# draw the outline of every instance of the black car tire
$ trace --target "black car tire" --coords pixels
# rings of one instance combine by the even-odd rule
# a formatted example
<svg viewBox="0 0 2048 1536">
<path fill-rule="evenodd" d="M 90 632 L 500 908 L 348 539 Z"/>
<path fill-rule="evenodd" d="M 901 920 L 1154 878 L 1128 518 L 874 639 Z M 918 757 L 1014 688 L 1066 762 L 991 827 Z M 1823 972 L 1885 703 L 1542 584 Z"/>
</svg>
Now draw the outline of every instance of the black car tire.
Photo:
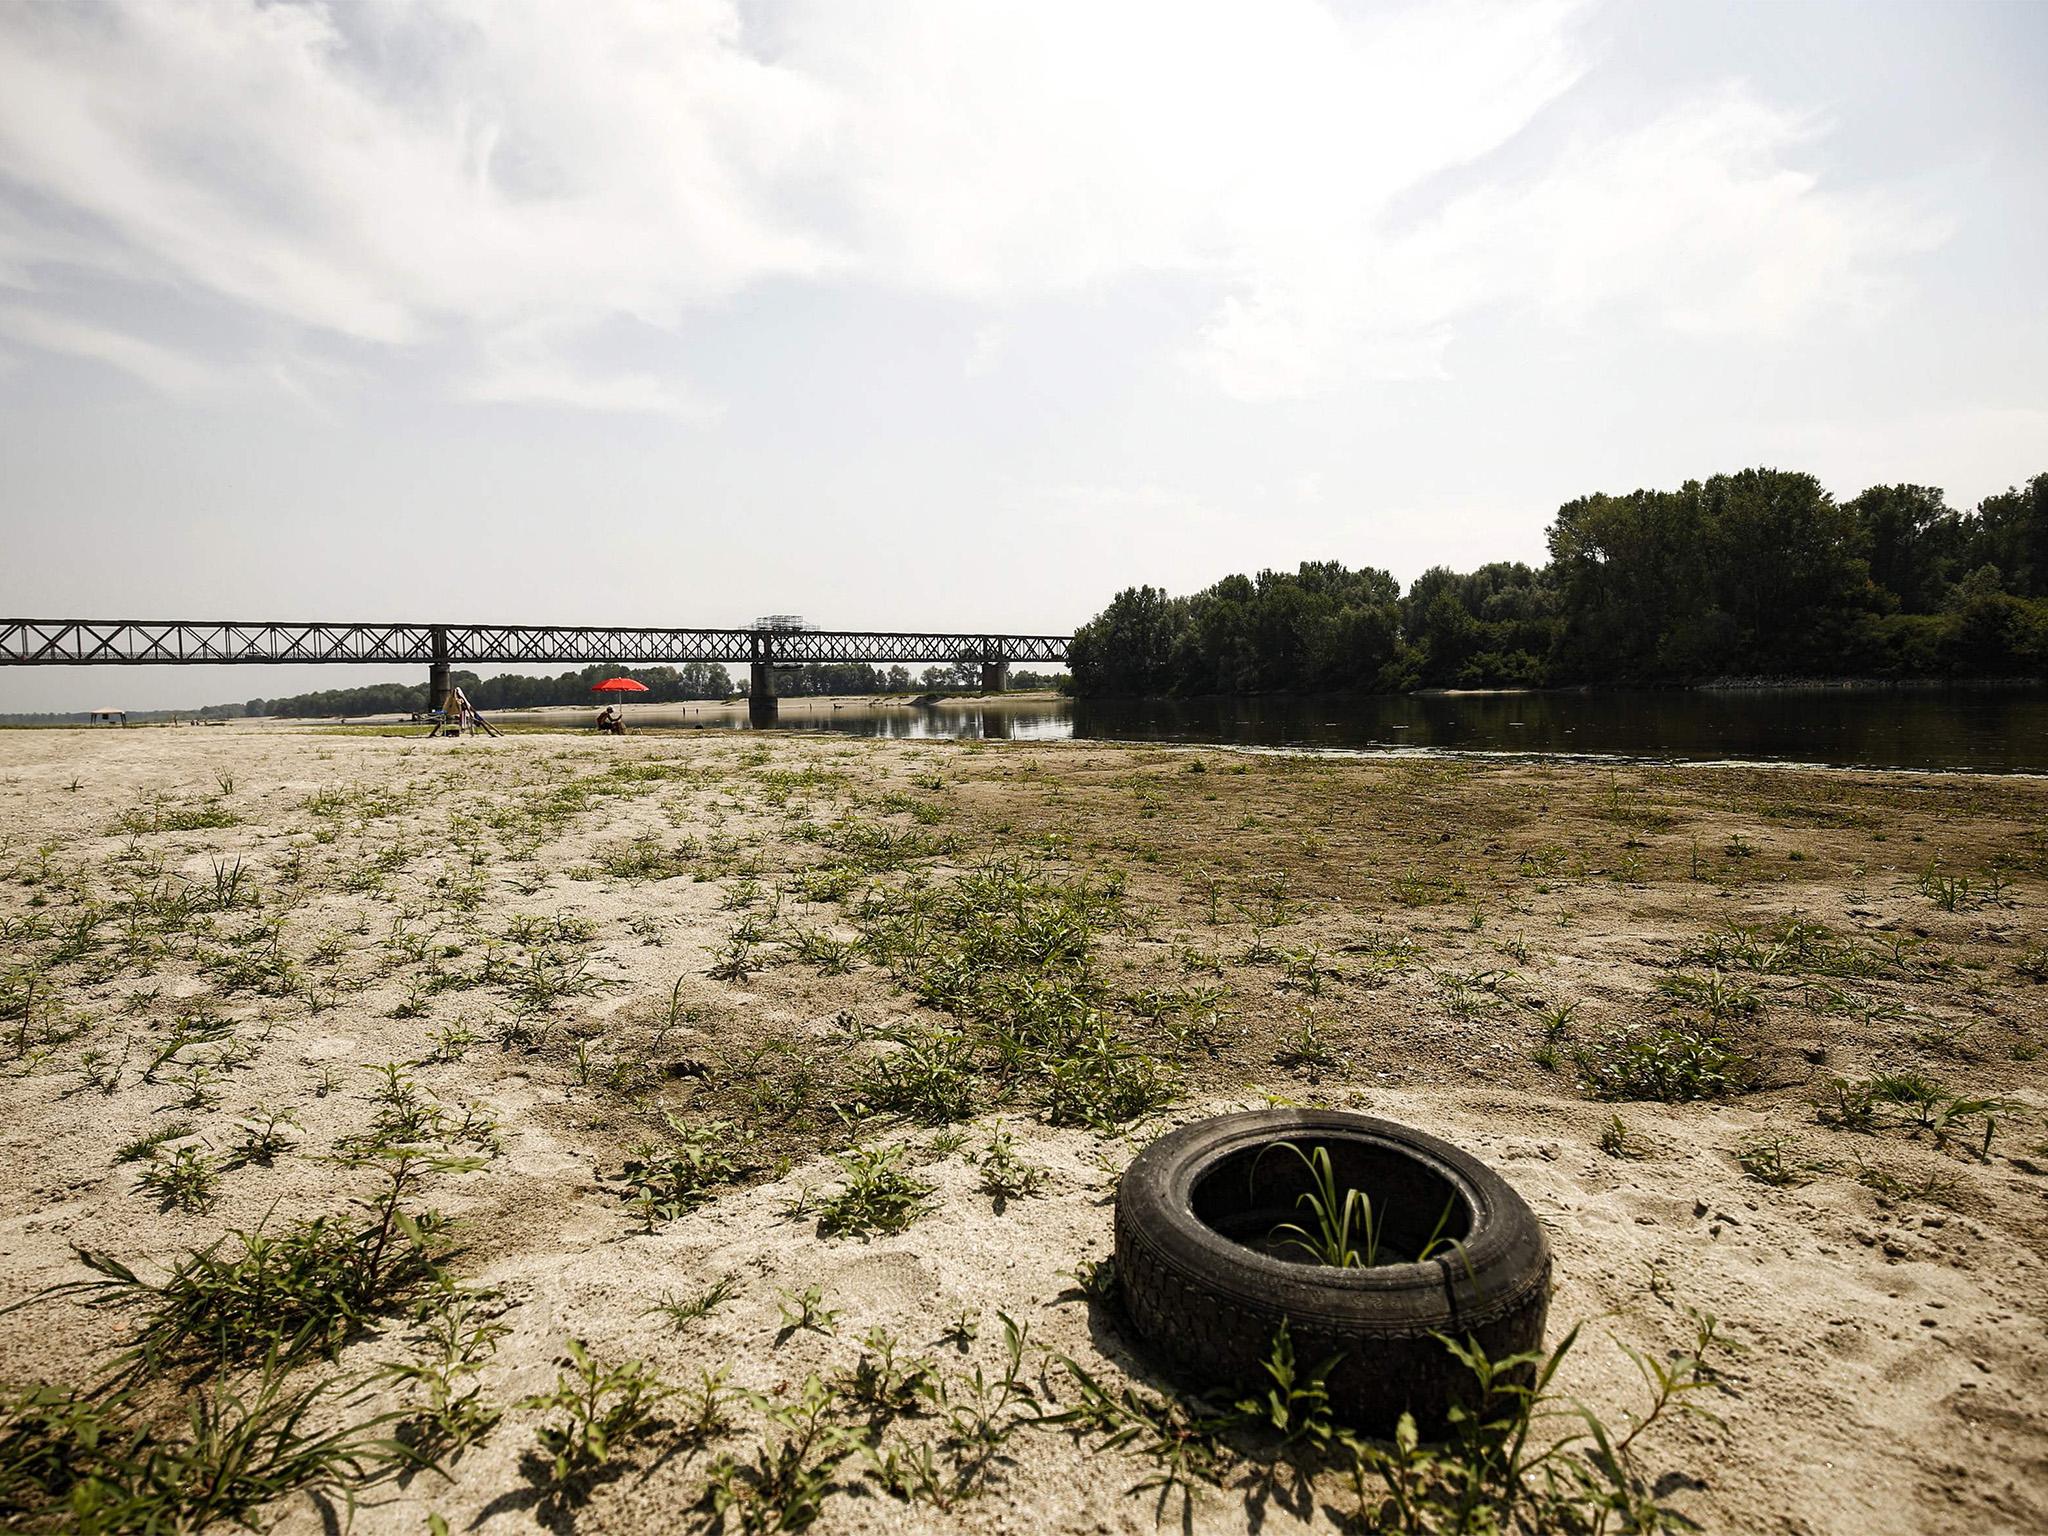
<svg viewBox="0 0 2048 1536">
<path fill-rule="evenodd" d="M 1392 1122 L 1342 1111 L 1275 1109 L 1220 1116 L 1173 1130 L 1140 1153 L 1118 1183 L 1115 1221 L 1116 1275 L 1125 1310 L 1137 1334 L 1177 1369 L 1198 1383 L 1261 1392 L 1271 1383 L 1262 1366 L 1284 1321 L 1301 1369 L 1339 1356 L 1327 1379 L 1333 1416 L 1371 1435 L 1390 1436 L 1402 1412 L 1412 1413 L 1424 1437 L 1441 1433 L 1453 1404 L 1473 1402 L 1474 1377 L 1442 1340 L 1475 1341 L 1494 1360 L 1542 1347 L 1552 1261 L 1545 1233 L 1526 1203 L 1491 1168 L 1435 1137 Z M 1328 1148 L 1341 1183 L 1367 1190 L 1393 1252 L 1419 1252 L 1441 1218 L 1454 1243 L 1421 1261 L 1343 1268 L 1259 1250 L 1280 1222 L 1315 1223 L 1295 1197 L 1310 1185 L 1302 1161 L 1282 1144 Z"/>
</svg>

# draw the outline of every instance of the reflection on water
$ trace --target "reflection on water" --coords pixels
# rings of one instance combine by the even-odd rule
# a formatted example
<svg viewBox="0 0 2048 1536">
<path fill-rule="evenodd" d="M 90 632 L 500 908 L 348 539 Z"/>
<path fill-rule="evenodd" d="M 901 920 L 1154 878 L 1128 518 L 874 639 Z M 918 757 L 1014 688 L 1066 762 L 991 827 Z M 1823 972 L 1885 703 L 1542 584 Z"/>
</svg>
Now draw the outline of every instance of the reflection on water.
<svg viewBox="0 0 2048 1536">
<path fill-rule="evenodd" d="M 1066 739 L 1074 734 L 1071 702 L 1064 699 L 1019 698 L 1000 703 L 966 699 L 928 706 L 893 700 L 885 702 L 803 700 L 786 702 L 771 727 L 778 730 L 831 732 L 897 739 L 980 739 L 1035 740 Z M 718 729 L 752 729 L 745 711 L 710 705 L 643 705 L 629 707 L 627 719 L 631 730 Z M 536 712 L 535 718 L 547 718 L 557 712 Z"/>
<path fill-rule="evenodd" d="M 964 700 L 929 708 L 900 703 L 785 708 L 776 728 L 904 738 L 1147 740 L 1374 750 L 1433 750 L 1610 756 L 1670 760 L 1756 759 L 1883 767 L 2048 772 L 2048 691 L 2036 689 L 1819 689 L 1607 691 L 1507 694 L 1214 698 L 1187 700 L 1019 700 L 998 704 Z M 746 726 L 730 715 L 683 716 L 652 709 L 634 716 L 635 726 Z"/>
<path fill-rule="evenodd" d="M 905 739 L 935 738 L 956 739 L 1047 740 L 1068 738 L 1074 734 L 1071 704 L 1066 699 L 1031 705 L 982 705 L 971 702 L 935 707 L 863 707 L 851 705 L 836 711 L 786 712 L 774 723 L 776 729 L 847 732 L 869 736 Z"/>
<path fill-rule="evenodd" d="M 1391 748 L 1615 756 L 1668 760 L 1784 760 L 1848 766 L 2048 771 L 2048 692 L 2037 689 L 1808 689 L 1602 691 L 1339 698 L 1240 698 L 1175 701 L 1082 701 L 1075 706 L 1077 736 L 1374 749 Z"/>
</svg>

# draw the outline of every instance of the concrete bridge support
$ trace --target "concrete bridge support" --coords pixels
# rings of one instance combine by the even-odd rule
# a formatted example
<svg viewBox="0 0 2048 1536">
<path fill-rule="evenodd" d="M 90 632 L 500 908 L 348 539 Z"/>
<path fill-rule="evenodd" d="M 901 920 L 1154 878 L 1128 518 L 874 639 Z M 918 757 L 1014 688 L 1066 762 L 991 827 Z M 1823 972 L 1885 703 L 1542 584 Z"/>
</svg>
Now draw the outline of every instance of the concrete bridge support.
<svg viewBox="0 0 2048 1536">
<path fill-rule="evenodd" d="M 431 627 L 430 675 L 427 707 L 428 711 L 439 711 L 445 703 L 451 680 L 447 630 L 444 625 Z"/>
<path fill-rule="evenodd" d="M 1009 681 L 1010 661 L 1006 656 L 991 656 L 983 660 L 981 667 L 981 690 L 985 693 L 1001 693 L 1007 689 Z"/>
<path fill-rule="evenodd" d="M 757 632 L 750 637 L 749 718 L 756 725 L 772 724 L 779 712 L 774 674 L 773 642 L 769 633 Z"/>
</svg>

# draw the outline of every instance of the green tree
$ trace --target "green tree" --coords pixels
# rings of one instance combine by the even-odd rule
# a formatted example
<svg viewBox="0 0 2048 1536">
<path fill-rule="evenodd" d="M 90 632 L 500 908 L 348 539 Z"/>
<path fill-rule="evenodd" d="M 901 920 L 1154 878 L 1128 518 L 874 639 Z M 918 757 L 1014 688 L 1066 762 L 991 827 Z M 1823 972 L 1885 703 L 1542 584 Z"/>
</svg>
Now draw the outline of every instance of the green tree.
<svg viewBox="0 0 2048 1536">
<path fill-rule="evenodd" d="M 1675 492 L 1637 491 L 1625 497 L 1591 496 L 1562 507 L 1549 535 L 1564 620 L 1559 668 L 1566 678 L 1589 681 L 1679 679 L 1732 672 L 1830 669 L 1853 650 L 1873 598 L 1856 519 L 1808 475 L 1760 468 L 1688 483 Z"/>
<path fill-rule="evenodd" d="M 1560 629 L 1556 591 L 1549 570 L 1535 570 L 1524 564 L 1500 562 L 1463 574 L 1442 566 L 1429 569 L 1412 584 L 1401 605 L 1404 636 L 1417 657 L 1417 680 L 1430 686 L 1452 687 L 1534 686 L 1547 680 Z"/>
<path fill-rule="evenodd" d="M 1991 564 L 1999 568 L 2005 592 L 2018 597 L 2048 598 L 2048 473 L 2042 473 L 2021 486 L 1985 499 L 1979 504 L 1970 557 L 1973 565 Z"/>
<path fill-rule="evenodd" d="M 1899 611 L 1918 614 L 1933 613 L 1942 606 L 1966 549 L 1970 534 L 1962 518 L 1947 506 L 1941 489 L 1903 484 L 1871 487 L 1844 505 L 1858 528 L 1859 550 L 1868 563 L 1871 579 L 1880 592 L 1894 598 Z"/>
<path fill-rule="evenodd" d="M 1173 692 L 1180 679 L 1175 656 L 1189 621 L 1186 601 L 1170 599 L 1162 589 L 1147 586 L 1129 588 L 1117 594 L 1103 613 L 1077 631 L 1069 643 L 1069 664 L 1078 692 L 1095 695 L 1141 695 Z"/>
</svg>

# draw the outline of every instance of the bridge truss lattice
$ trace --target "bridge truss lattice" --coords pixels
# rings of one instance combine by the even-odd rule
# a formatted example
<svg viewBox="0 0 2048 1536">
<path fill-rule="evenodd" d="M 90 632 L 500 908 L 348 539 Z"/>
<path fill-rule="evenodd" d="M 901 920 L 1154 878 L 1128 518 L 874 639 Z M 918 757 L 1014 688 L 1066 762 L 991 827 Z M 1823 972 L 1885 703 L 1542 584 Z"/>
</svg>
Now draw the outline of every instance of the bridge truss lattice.
<svg viewBox="0 0 2048 1536">
<path fill-rule="evenodd" d="M 305 663 L 636 664 L 773 661 L 776 665 L 853 662 L 955 664 L 1065 661 L 1067 636 L 927 632 L 404 624 L 68 620 L 0 620 L 0 665 L 301 664 Z"/>
</svg>

